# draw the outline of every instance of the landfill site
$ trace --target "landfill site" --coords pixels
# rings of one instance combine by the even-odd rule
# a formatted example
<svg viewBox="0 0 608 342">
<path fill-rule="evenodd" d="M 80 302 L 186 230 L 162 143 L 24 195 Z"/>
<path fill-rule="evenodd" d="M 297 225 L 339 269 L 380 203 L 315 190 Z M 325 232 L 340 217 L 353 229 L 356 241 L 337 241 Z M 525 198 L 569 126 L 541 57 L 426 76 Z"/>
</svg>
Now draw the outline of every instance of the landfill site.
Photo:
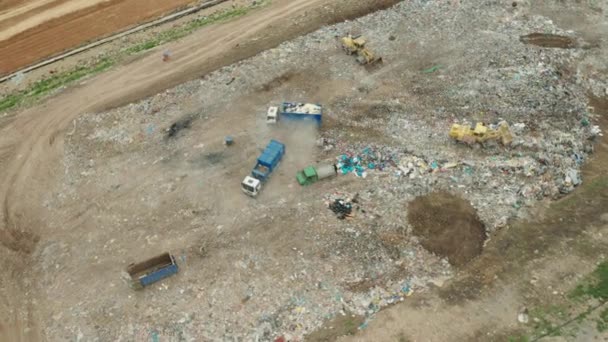
<svg viewBox="0 0 608 342">
<path fill-rule="evenodd" d="M 603 262 L 608 242 L 608 183 L 605 133 L 608 114 L 608 1 L 466 1 L 410 0 L 344 19 L 339 17 L 274 45 L 266 42 L 264 32 L 276 32 L 289 22 L 300 28 L 324 13 L 336 13 L 353 1 L 275 1 L 244 16 L 211 26 L 54 94 L 51 98 L 5 114 L 0 136 L 3 218 L 1 257 L 6 275 L 0 282 L 0 331 L 12 341 L 606 341 L 608 322 L 608 294 L 570 305 L 568 294 Z M 204 46 L 206 37 L 220 45 L 222 31 L 230 37 L 226 46 Z M 252 30 L 241 41 L 237 30 Z M 231 49 L 247 50 L 233 59 Z M 545 308 L 563 306 L 559 315 Z"/>
</svg>

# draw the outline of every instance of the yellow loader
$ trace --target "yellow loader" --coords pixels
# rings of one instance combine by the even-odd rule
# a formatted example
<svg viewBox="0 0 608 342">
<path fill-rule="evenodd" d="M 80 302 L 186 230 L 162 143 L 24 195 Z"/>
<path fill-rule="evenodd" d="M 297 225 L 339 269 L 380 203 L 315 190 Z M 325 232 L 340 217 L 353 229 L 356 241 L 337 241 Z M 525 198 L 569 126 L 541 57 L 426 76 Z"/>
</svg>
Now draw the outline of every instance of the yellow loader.
<svg viewBox="0 0 608 342">
<path fill-rule="evenodd" d="M 482 122 L 477 123 L 473 130 L 470 125 L 465 125 L 453 124 L 449 133 L 450 137 L 458 141 L 470 144 L 479 143 L 483 143 L 489 140 L 499 140 L 503 145 L 507 146 L 511 144 L 513 139 L 509 126 L 506 122 L 502 121 L 496 129 L 492 129 L 486 126 Z"/>
<path fill-rule="evenodd" d="M 365 65 L 373 65 L 382 62 L 382 58 L 377 56 L 371 51 L 365 47 L 367 41 L 361 36 L 356 36 L 354 37 L 350 35 L 342 38 L 342 46 L 345 51 L 350 55 L 357 53 L 357 60 L 360 64 Z"/>
</svg>

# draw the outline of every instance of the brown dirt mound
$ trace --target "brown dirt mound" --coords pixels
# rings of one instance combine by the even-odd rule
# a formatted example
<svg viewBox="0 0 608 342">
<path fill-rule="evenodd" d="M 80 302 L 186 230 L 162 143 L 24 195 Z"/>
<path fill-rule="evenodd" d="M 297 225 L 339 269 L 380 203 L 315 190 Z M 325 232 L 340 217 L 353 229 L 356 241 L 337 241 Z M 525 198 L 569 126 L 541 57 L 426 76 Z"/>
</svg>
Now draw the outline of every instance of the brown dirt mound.
<svg viewBox="0 0 608 342">
<path fill-rule="evenodd" d="M 417 198 L 408 205 L 408 220 L 412 225 L 415 233 L 419 238 L 424 248 L 436 254 L 447 258 L 452 265 L 461 266 L 467 263 L 481 253 L 486 236 L 484 225 L 479 219 L 476 211 L 470 203 L 459 197 L 445 192 L 438 192 Z"/>
<path fill-rule="evenodd" d="M 537 33 L 533 33 L 528 35 L 522 36 L 520 37 L 520 41 L 526 44 L 536 45 L 537 46 L 551 48 L 576 48 L 577 44 L 575 40 L 569 37 L 551 34 Z"/>
</svg>

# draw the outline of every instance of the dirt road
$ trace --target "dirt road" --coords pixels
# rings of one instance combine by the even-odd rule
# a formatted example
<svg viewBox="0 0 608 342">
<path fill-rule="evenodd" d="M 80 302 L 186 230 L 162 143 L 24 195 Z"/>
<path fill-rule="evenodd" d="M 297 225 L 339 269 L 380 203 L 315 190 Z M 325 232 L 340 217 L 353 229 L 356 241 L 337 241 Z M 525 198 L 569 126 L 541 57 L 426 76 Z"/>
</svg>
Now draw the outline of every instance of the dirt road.
<svg viewBox="0 0 608 342">
<path fill-rule="evenodd" d="M 41 105 L 18 114 L 13 121 L 1 128 L 0 154 L 1 168 L 0 198 L 2 226 L 1 234 L 2 244 L 9 249 L 2 250 L 7 269 L 14 279 L 3 277 L 1 321 L 12 321 L 16 319 L 15 309 L 27 306 L 25 299 L 28 286 L 23 284 L 21 275 L 28 261 L 27 255 L 35 248 L 37 242 L 47 234 L 41 212 L 45 211 L 41 204 L 45 192 L 55 181 L 59 171 L 58 162 L 62 154 L 65 133 L 70 131 L 70 122 L 82 113 L 96 111 L 124 104 L 205 74 L 222 66 L 231 64 L 326 24 L 357 16 L 394 4 L 395 0 L 373 1 L 354 1 L 328 2 L 324 0 L 284 0 L 273 1 L 272 5 L 252 15 L 224 24 L 206 28 L 181 41 L 162 48 L 172 50 L 171 63 L 162 63 L 159 49 L 151 51 L 146 57 L 115 69 L 88 81 L 53 98 Z M 34 318 L 26 316 L 19 318 L 30 322 Z"/>
<path fill-rule="evenodd" d="M 125 0 L 97 1 L 79 0 L 75 1 L 57 0 L 41 0 L 9 5 L 0 12 L 0 75 L 7 74 L 13 71 L 68 49 L 81 45 L 86 42 L 114 33 L 141 22 L 149 20 L 190 4 L 193 0 L 164 1 L 160 0 Z"/>
</svg>

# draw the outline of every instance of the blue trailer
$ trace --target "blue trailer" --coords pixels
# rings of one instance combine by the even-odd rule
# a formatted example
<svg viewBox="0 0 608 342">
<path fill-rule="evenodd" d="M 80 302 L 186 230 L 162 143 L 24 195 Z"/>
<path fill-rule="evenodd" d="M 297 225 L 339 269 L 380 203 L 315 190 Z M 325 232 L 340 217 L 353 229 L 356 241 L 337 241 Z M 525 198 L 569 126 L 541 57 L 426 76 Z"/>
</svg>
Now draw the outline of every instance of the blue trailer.
<svg viewBox="0 0 608 342">
<path fill-rule="evenodd" d="M 321 125 L 322 121 L 323 110 L 322 106 L 318 104 L 304 103 L 299 103 L 283 102 L 279 109 L 281 120 L 296 121 L 305 121 L 312 122 L 319 126 Z"/>
<path fill-rule="evenodd" d="M 136 264 L 130 264 L 127 268 L 127 280 L 132 288 L 140 289 L 168 277 L 178 272 L 178 267 L 173 256 L 167 252 L 158 256 Z"/>
<path fill-rule="evenodd" d="M 242 190 L 247 194 L 253 197 L 257 196 L 261 188 L 262 183 L 266 182 L 270 175 L 279 164 L 285 152 L 285 145 L 278 141 L 272 139 L 260 156 L 259 156 L 250 176 L 246 176 L 242 183 Z"/>
</svg>

